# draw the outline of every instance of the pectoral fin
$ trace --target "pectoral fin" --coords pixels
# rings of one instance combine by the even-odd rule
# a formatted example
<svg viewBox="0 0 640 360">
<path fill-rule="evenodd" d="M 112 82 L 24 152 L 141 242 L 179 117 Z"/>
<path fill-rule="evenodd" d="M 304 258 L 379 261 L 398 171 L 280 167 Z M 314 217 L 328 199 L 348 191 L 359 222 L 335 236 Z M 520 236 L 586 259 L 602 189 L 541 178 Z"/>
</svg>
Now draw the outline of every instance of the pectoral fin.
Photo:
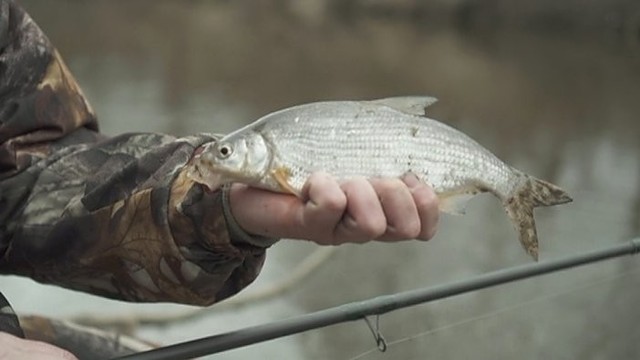
<svg viewBox="0 0 640 360">
<path fill-rule="evenodd" d="M 465 188 L 452 192 L 442 193 L 438 194 L 439 202 L 439 207 L 440 211 L 450 214 L 455 215 L 464 215 L 466 212 L 466 207 L 470 199 L 482 191 L 477 188 L 473 187 Z"/>
<path fill-rule="evenodd" d="M 291 175 L 291 171 L 285 167 L 279 167 L 271 171 L 271 175 L 281 188 L 285 193 L 290 193 L 300 198 L 300 192 L 293 188 L 289 183 L 289 179 Z"/>
<path fill-rule="evenodd" d="M 466 207 L 470 198 L 476 194 L 470 194 L 464 193 L 462 194 L 458 194 L 446 196 L 439 196 L 439 210 L 446 213 L 454 215 L 464 215 L 466 212 Z"/>
</svg>

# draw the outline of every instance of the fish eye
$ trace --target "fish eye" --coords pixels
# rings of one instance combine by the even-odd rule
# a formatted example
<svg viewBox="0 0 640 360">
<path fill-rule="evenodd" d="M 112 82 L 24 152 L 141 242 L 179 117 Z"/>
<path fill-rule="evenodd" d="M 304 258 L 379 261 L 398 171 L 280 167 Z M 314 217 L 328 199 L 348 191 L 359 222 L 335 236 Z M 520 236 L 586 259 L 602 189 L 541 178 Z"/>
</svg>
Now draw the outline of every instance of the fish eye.
<svg viewBox="0 0 640 360">
<path fill-rule="evenodd" d="M 218 148 L 218 157 L 222 159 L 225 159 L 229 157 L 233 152 L 233 148 L 228 144 L 221 144 Z"/>
</svg>

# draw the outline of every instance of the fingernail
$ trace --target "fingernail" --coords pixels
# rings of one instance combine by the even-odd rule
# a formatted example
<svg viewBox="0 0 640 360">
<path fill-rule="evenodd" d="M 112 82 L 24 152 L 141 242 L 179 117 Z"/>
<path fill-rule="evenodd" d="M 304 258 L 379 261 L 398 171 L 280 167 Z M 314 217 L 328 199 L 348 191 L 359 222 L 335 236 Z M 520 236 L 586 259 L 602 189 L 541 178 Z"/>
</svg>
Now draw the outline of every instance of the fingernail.
<svg viewBox="0 0 640 360">
<path fill-rule="evenodd" d="M 409 173 L 404 176 L 403 181 L 409 188 L 415 188 L 420 185 L 420 181 L 415 174 L 411 173 Z"/>
</svg>

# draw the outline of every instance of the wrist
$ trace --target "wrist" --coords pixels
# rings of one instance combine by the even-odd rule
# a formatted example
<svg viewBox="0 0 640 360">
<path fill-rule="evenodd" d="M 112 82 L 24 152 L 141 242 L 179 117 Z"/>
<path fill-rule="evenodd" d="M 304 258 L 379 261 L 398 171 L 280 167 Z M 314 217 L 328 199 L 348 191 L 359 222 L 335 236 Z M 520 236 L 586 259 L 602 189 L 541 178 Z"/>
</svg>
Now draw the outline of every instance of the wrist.
<svg viewBox="0 0 640 360">
<path fill-rule="evenodd" d="M 259 247 L 269 247 L 279 240 L 278 238 L 263 236 L 255 233 L 250 229 L 248 229 L 234 216 L 232 204 L 232 197 L 234 197 L 234 193 L 241 189 L 241 185 L 233 184 L 225 184 L 222 189 L 222 202 L 223 212 L 231 239 L 234 241 L 247 243 Z"/>
</svg>

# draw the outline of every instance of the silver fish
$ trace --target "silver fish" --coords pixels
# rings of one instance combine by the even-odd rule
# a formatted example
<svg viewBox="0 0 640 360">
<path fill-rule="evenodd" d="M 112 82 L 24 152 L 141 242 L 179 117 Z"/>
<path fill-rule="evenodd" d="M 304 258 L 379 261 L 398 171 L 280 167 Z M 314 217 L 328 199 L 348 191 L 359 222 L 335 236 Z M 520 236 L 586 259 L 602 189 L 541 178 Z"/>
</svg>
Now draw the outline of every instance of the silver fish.
<svg viewBox="0 0 640 360">
<path fill-rule="evenodd" d="M 192 160 L 188 174 L 195 181 L 214 189 L 227 182 L 240 182 L 274 191 L 299 195 L 307 178 L 313 171 L 324 171 L 339 179 L 357 176 L 374 177 L 400 177 L 410 172 L 431 185 L 439 197 L 442 211 L 453 213 L 464 213 L 464 204 L 471 196 L 483 192 L 490 192 L 499 198 L 518 233 L 521 244 L 534 259 L 538 259 L 538 241 L 533 212 L 534 207 L 560 204 L 572 201 L 568 194 L 559 187 L 528 175 L 509 166 L 468 136 L 449 126 L 426 117 L 425 108 L 438 101 L 431 97 L 397 97 L 368 101 L 329 101 L 299 105 L 269 114 L 207 146 Z"/>
</svg>

